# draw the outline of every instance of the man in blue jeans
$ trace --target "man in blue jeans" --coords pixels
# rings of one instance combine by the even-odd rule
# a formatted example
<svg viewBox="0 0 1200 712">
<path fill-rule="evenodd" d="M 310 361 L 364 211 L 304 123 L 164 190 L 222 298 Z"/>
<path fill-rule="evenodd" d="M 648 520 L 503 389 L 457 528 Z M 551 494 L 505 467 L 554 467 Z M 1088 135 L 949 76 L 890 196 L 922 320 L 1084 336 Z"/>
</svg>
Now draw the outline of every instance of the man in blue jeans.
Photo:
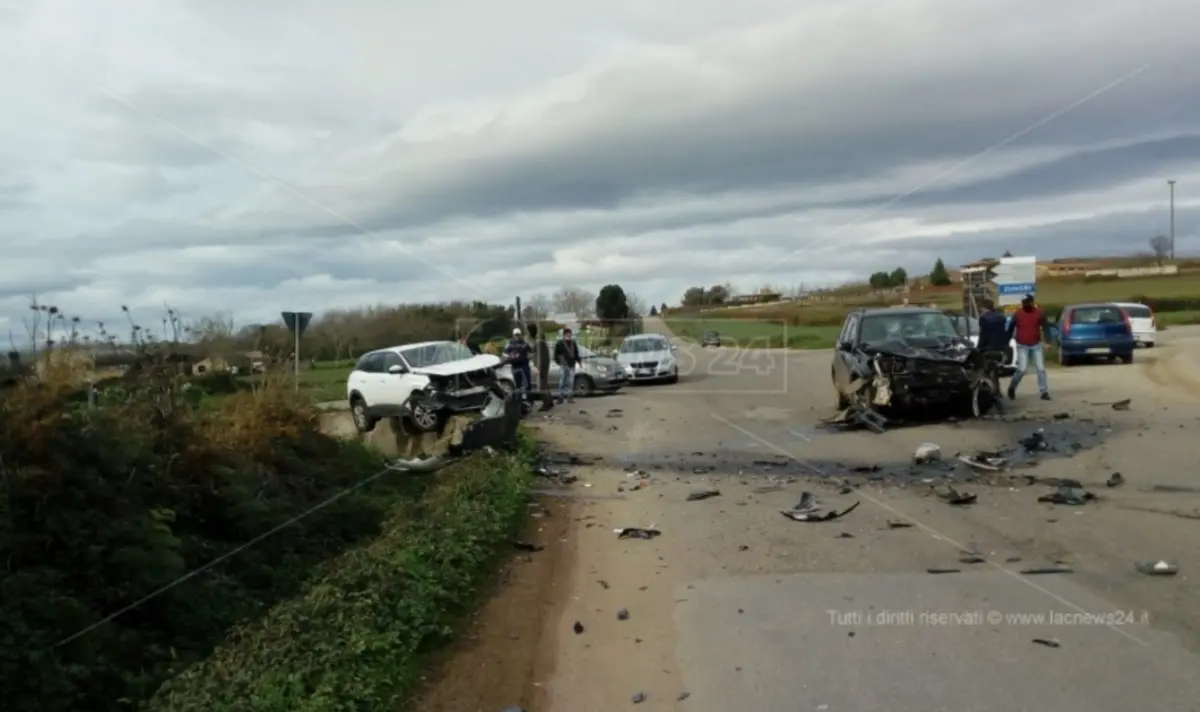
<svg viewBox="0 0 1200 712">
<path fill-rule="evenodd" d="M 561 339 L 555 345 L 554 358 L 560 369 L 560 379 L 558 396 L 559 402 L 573 402 L 575 369 L 582 365 L 577 344 L 573 339 L 571 328 L 564 328 Z"/>
<path fill-rule="evenodd" d="M 1027 294 L 1022 301 L 1021 308 L 1016 311 L 1009 326 L 1007 335 L 1010 340 L 1015 336 L 1017 365 L 1007 392 L 1010 399 L 1015 399 L 1016 391 L 1031 360 L 1036 368 L 1038 387 L 1043 401 L 1051 400 L 1048 389 L 1042 342 L 1043 336 L 1048 330 L 1047 320 L 1041 309 L 1036 306 L 1034 294 Z"/>
<path fill-rule="evenodd" d="M 511 366 L 518 392 L 524 401 L 532 387 L 532 375 L 530 362 L 532 351 L 530 344 L 524 340 L 521 329 L 517 328 L 512 331 L 512 337 L 505 347 L 504 353 Z"/>
</svg>

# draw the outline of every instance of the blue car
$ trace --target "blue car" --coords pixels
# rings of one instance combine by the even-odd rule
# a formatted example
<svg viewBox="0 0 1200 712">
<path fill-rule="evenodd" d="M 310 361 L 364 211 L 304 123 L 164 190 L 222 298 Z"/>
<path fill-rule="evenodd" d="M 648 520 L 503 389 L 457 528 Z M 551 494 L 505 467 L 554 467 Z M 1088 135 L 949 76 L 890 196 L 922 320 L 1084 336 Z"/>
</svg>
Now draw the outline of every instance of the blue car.
<svg viewBox="0 0 1200 712">
<path fill-rule="evenodd" d="M 1136 343 L 1129 317 L 1119 306 L 1109 303 L 1067 305 L 1053 323 L 1051 330 L 1051 338 L 1058 347 L 1058 358 L 1061 365 L 1067 366 L 1085 359 L 1104 358 L 1110 360 L 1119 359 L 1123 363 L 1128 364 L 1133 362 Z"/>
</svg>

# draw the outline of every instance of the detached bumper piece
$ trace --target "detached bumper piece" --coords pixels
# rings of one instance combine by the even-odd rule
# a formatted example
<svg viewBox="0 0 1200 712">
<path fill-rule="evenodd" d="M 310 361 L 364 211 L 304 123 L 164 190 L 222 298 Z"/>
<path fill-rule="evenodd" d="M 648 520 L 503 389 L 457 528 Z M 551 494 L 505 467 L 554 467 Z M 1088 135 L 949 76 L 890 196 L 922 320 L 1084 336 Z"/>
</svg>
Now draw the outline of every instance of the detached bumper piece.
<svg viewBox="0 0 1200 712">
<path fill-rule="evenodd" d="M 520 398 L 516 395 L 506 397 L 502 389 L 497 388 L 488 392 L 487 399 L 478 419 L 466 427 L 462 434 L 461 442 L 450 447 L 449 452 L 453 457 L 489 447 L 499 449 L 516 444 L 518 427 L 524 415 L 524 407 Z"/>
</svg>

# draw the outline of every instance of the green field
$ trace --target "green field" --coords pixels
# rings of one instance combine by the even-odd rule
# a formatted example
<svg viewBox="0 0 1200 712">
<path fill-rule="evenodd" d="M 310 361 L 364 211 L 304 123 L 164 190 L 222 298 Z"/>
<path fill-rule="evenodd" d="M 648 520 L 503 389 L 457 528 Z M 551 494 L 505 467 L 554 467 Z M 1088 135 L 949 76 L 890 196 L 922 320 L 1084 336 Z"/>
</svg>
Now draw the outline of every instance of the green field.
<svg viewBox="0 0 1200 712">
<path fill-rule="evenodd" d="M 706 331 L 716 331 L 721 337 L 723 345 L 745 348 L 789 348 L 810 349 L 831 348 L 841 330 L 840 326 L 792 326 L 781 320 L 715 319 L 668 318 L 666 322 L 671 331 L 678 337 L 697 342 L 701 340 Z"/>
</svg>

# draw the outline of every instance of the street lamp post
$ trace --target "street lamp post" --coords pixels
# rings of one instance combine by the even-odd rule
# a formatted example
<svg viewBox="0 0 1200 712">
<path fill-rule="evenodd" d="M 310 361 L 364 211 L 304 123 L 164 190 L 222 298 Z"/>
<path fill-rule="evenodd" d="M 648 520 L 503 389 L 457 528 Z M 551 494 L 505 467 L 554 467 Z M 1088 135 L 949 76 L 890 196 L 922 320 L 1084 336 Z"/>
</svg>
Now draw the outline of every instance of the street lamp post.
<svg viewBox="0 0 1200 712">
<path fill-rule="evenodd" d="M 1170 256 L 1173 261 L 1175 258 L 1175 188 L 1176 180 L 1170 179 L 1168 180 L 1170 200 L 1169 234 Z"/>
</svg>

